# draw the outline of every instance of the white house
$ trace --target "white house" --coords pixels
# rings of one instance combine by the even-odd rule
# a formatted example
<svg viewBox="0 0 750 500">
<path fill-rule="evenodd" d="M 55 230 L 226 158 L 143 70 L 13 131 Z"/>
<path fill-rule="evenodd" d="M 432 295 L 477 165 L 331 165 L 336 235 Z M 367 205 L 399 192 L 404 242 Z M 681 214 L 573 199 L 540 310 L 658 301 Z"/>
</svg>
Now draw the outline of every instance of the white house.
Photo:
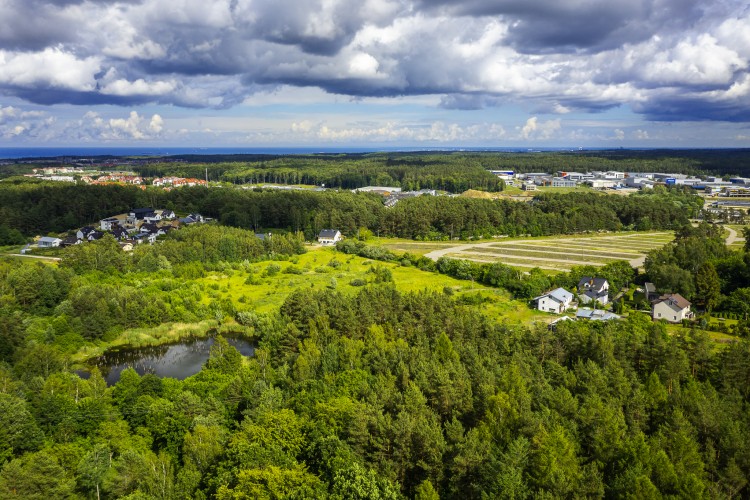
<svg viewBox="0 0 750 500">
<path fill-rule="evenodd" d="M 63 240 L 59 238 L 47 237 L 41 237 L 36 244 L 40 248 L 46 248 L 59 247 Z"/>
<path fill-rule="evenodd" d="M 606 305 L 609 301 L 608 295 L 609 291 L 609 284 L 606 279 L 593 277 L 583 276 L 578 285 L 579 298 L 582 304 L 588 304 L 594 300 L 603 305 Z"/>
<path fill-rule="evenodd" d="M 145 223 L 153 223 L 158 222 L 162 220 L 162 216 L 161 213 L 156 213 L 156 212 L 151 215 L 146 215 L 143 219 Z"/>
<path fill-rule="evenodd" d="M 571 307 L 574 295 L 562 288 L 558 288 L 538 297 L 532 299 L 536 304 L 539 311 L 550 312 L 559 314 Z"/>
<path fill-rule="evenodd" d="M 652 318 L 655 320 L 663 319 L 669 322 L 678 323 L 685 319 L 689 319 L 693 317 L 691 309 L 691 303 L 679 294 L 675 293 L 661 296 L 652 303 Z"/>
<path fill-rule="evenodd" d="M 342 240 L 343 238 L 340 231 L 331 229 L 325 229 L 320 231 L 317 239 L 320 244 L 326 246 L 331 246 Z"/>
<path fill-rule="evenodd" d="M 119 220 L 116 218 L 111 217 L 113 218 L 107 218 L 100 221 L 100 229 L 103 231 L 111 231 L 115 225 L 119 225 Z"/>
</svg>

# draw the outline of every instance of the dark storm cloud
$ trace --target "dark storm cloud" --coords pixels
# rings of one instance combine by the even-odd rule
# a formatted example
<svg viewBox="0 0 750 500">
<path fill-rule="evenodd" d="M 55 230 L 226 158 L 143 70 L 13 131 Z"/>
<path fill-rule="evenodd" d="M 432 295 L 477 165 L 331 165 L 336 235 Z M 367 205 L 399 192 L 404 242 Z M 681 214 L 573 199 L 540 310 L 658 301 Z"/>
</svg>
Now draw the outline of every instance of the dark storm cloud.
<svg viewBox="0 0 750 500">
<path fill-rule="evenodd" d="M 741 103 L 734 101 L 717 102 L 710 99 L 697 97 L 693 98 L 685 98 L 677 96 L 667 96 L 635 106 L 636 111 L 643 114 L 648 119 L 654 121 L 676 122 L 689 120 L 694 121 L 723 121 L 740 123 L 745 122 L 750 122 L 750 99 L 746 99 Z"/>
<path fill-rule="evenodd" d="M 239 19 L 237 26 L 241 34 L 251 39 L 260 39 L 279 44 L 297 46 L 305 53 L 324 55 L 332 55 L 348 44 L 367 20 L 363 16 L 364 1 L 358 0 L 351 0 L 337 9 L 326 9 L 322 0 L 302 2 L 295 0 L 259 0 L 252 3 L 252 12 L 235 9 Z"/>
<path fill-rule="evenodd" d="M 459 2 L 448 0 L 422 0 L 424 7 L 462 16 L 500 16 L 510 23 L 509 40 L 518 51 L 525 53 L 564 53 L 578 50 L 599 51 L 614 48 L 627 43 L 637 43 L 664 29 L 675 30 L 689 25 L 702 16 L 701 6 L 706 4 L 697 0 L 636 0 L 622 1 L 600 0 L 475 0 Z"/>
</svg>

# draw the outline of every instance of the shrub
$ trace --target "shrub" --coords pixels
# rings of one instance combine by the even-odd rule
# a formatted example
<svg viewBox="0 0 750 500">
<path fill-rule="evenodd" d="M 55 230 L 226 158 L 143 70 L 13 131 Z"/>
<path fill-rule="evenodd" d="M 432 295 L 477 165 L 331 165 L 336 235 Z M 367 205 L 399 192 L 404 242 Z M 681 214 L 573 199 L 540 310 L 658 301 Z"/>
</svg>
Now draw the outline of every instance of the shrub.
<svg viewBox="0 0 750 500">
<path fill-rule="evenodd" d="M 281 271 L 281 267 L 279 265 L 275 264 L 269 264 L 266 268 L 264 272 L 264 276 L 269 277 L 275 276 L 276 275 Z"/>
</svg>

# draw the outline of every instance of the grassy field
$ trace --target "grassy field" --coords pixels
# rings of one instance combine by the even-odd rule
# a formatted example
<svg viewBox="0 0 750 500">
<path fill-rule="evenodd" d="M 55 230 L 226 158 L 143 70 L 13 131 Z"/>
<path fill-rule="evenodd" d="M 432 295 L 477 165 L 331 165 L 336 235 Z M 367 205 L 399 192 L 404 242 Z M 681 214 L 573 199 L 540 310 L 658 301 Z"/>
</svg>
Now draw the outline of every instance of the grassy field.
<svg viewBox="0 0 750 500">
<path fill-rule="evenodd" d="M 347 294 L 356 294 L 362 287 L 350 285 L 353 280 L 373 281 L 375 275 L 369 270 L 374 266 L 383 266 L 391 271 L 395 286 L 402 292 L 429 290 L 442 293 L 447 288 L 451 289 L 456 297 L 466 294 L 480 294 L 486 298 L 481 310 L 489 314 L 501 316 L 513 322 L 524 322 L 536 320 L 549 321 L 552 317 L 529 308 L 526 302 L 513 300 L 506 291 L 483 286 L 442 275 L 396 264 L 372 261 L 356 256 L 341 254 L 330 248 L 318 248 L 296 258 L 292 261 L 269 261 L 251 265 L 252 272 L 236 271 L 229 273 L 213 273 L 200 280 L 206 291 L 203 301 L 207 304 L 213 299 L 229 299 L 240 309 L 247 309 L 262 313 L 275 311 L 294 290 L 303 287 L 317 290 L 332 288 Z M 282 269 L 276 274 L 268 272 L 269 266 L 277 266 Z M 289 274 L 289 267 L 302 274 Z"/>
</svg>

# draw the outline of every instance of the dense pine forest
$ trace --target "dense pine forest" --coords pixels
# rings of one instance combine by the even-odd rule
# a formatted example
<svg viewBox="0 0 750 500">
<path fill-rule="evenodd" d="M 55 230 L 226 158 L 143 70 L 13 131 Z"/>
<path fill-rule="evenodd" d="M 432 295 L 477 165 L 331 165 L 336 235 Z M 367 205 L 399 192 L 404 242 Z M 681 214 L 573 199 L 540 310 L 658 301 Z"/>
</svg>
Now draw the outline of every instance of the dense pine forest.
<svg viewBox="0 0 750 500">
<path fill-rule="evenodd" d="M 4 263 L 0 333 L 3 337 L 3 364 L 0 370 L 0 459 L 1 498 L 396 498 L 666 497 L 717 498 L 743 496 L 750 470 L 750 412 L 750 343 L 746 340 L 719 348 L 699 329 L 676 336 L 638 312 L 619 322 L 563 323 L 553 331 L 545 326 L 510 325 L 442 292 L 401 293 L 388 282 L 368 285 L 355 294 L 299 288 L 273 313 L 239 315 L 259 342 L 255 357 L 243 359 L 235 349 L 219 340 L 202 372 L 181 382 L 125 371 L 117 384 L 109 388 L 95 369 L 87 381 L 70 372 L 66 345 L 81 335 L 95 335 L 123 325 L 167 321 L 155 312 L 194 318 L 215 314 L 213 307 L 195 307 L 197 289 L 169 287 L 185 271 L 165 258 L 151 263 L 141 254 L 141 267 L 124 272 L 111 267 L 106 274 L 72 255 L 60 268 Z"/>
</svg>

